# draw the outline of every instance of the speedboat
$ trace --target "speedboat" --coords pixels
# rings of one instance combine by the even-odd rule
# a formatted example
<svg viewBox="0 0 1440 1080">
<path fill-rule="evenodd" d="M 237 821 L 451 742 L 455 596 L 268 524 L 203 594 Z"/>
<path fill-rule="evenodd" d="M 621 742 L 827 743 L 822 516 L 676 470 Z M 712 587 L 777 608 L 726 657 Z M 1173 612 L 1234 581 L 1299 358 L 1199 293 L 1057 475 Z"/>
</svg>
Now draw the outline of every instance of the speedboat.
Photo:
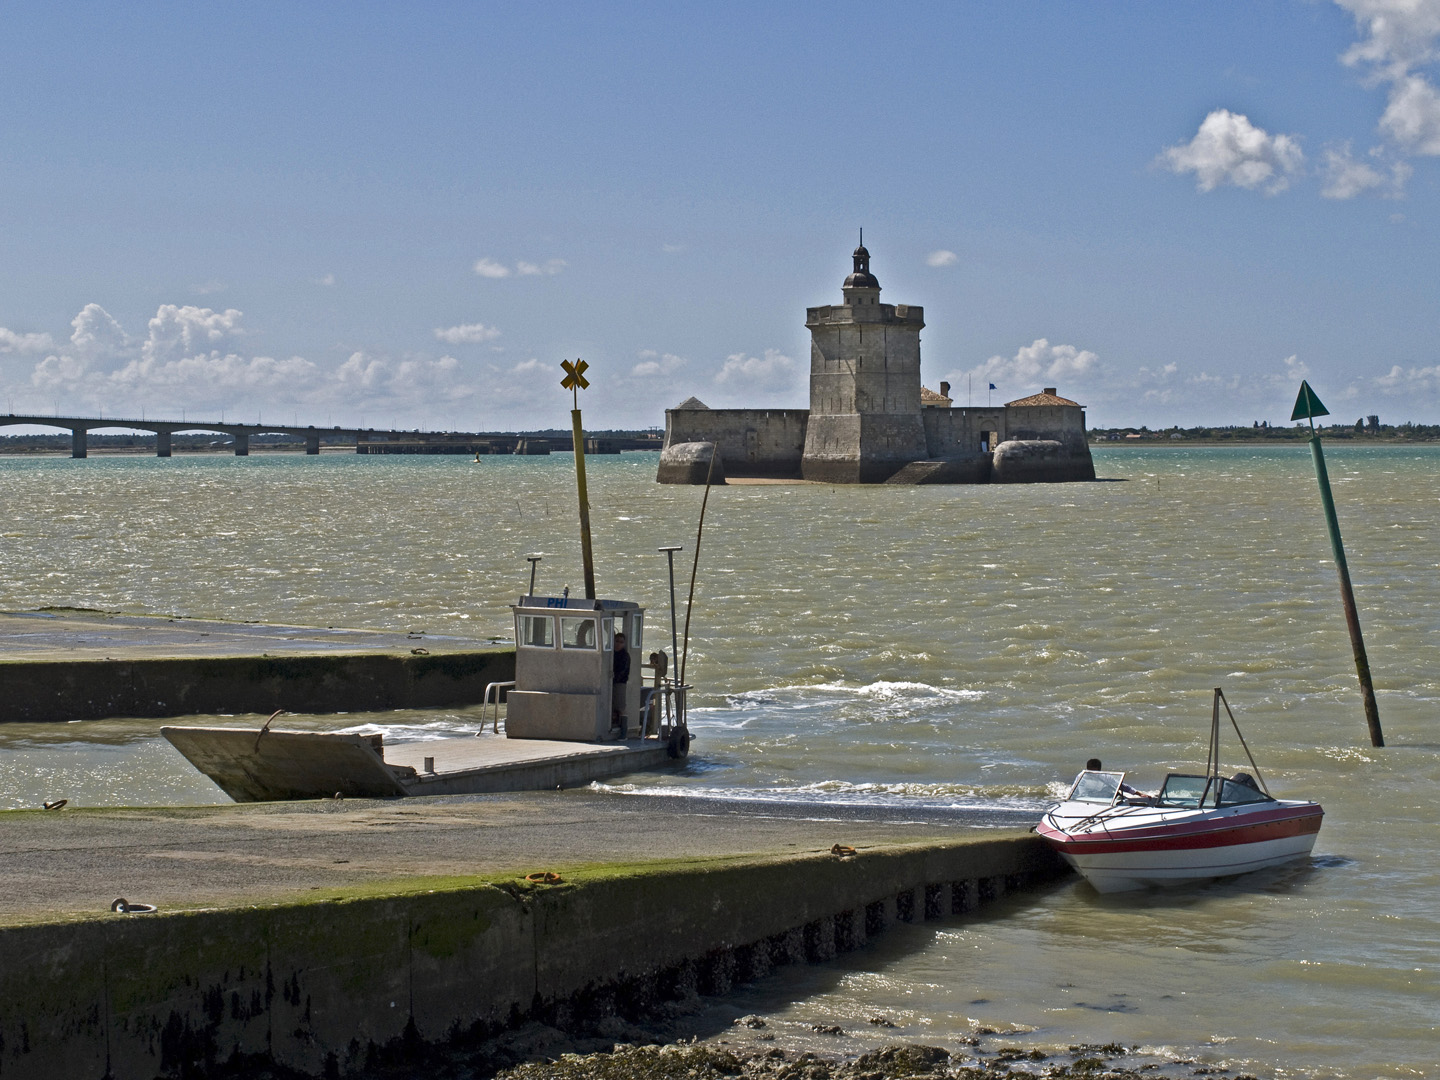
<svg viewBox="0 0 1440 1080">
<path fill-rule="evenodd" d="M 1145 794 L 1125 784 L 1126 773 L 1087 768 L 1078 775 L 1065 800 L 1044 813 L 1035 831 L 1099 892 L 1110 893 L 1237 875 L 1309 857 L 1323 819 L 1323 807 L 1312 801 L 1276 799 L 1270 794 L 1246 745 L 1245 751 L 1254 772 L 1222 776 L 1219 763 L 1219 707 L 1225 697 L 1216 688 L 1210 750 L 1204 774 L 1170 773 L 1156 794 Z"/>
</svg>

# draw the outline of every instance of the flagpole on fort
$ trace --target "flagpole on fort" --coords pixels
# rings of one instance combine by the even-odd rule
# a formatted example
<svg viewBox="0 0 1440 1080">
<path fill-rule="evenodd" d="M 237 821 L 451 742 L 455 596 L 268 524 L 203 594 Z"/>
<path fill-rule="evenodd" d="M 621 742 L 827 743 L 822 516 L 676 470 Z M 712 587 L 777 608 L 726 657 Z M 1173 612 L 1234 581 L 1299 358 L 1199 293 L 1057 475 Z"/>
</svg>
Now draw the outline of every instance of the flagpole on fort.
<svg viewBox="0 0 1440 1080">
<path fill-rule="evenodd" d="M 586 599 L 596 599 L 596 591 L 584 454 L 584 438 L 581 411 L 578 406 L 578 390 L 588 388 L 589 382 L 583 376 L 589 365 L 578 357 L 574 364 L 565 359 L 561 365 L 566 374 L 561 383 L 563 388 L 572 390 L 572 431 L 579 509 L 585 594 Z"/>
<path fill-rule="evenodd" d="M 1314 417 L 1330 415 L 1306 381 L 1302 382 L 1290 420 L 1307 419 L 1311 429 L 1310 446 L 1341 590 L 1342 601 L 1358 677 L 1361 686 L 1364 709 L 1372 746 L 1383 747 L 1384 743 L 1367 655 L 1363 641 L 1351 580 L 1319 434 L 1315 431 Z"/>
</svg>

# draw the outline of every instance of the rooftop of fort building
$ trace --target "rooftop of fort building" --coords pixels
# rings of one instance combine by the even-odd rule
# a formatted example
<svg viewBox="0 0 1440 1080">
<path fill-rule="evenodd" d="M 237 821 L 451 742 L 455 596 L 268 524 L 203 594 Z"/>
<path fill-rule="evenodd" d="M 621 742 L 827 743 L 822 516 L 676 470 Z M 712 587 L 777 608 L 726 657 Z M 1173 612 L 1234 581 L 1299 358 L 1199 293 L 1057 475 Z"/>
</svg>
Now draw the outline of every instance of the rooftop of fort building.
<svg viewBox="0 0 1440 1080">
<path fill-rule="evenodd" d="M 1055 388 L 1044 388 L 1041 393 L 1032 395 L 1006 403 L 1006 407 L 1053 406 L 1079 406 L 1078 402 L 1058 396 Z"/>
</svg>

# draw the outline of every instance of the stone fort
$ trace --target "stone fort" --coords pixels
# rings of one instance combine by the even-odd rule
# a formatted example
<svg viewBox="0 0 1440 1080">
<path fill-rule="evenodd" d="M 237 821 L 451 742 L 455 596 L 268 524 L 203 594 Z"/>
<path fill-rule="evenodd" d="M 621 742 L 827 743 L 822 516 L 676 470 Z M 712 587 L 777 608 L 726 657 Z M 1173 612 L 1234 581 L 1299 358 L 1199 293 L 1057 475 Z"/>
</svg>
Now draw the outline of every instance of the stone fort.
<svg viewBox="0 0 1440 1080">
<path fill-rule="evenodd" d="M 711 409 L 693 397 L 666 412 L 666 435 L 657 478 L 661 483 L 705 483 L 715 451 L 714 482 L 727 476 L 801 479 L 833 483 L 941 483 L 1052 482 L 1095 479 L 1082 405 L 1057 395 L 1055 388 L 996 407 L 955 408 L 945 382 L 938 393 L 921 386 L 919 333 L 925 324 L 921 306 L 880 303 L 881 285 L 870 270 L 870 254 L 863 244 L 853 252 L 853 270 L 842 284 L 842 304 L 807 308 L 806 325 L 811 334 L 810 409 Z"/>
</svg>

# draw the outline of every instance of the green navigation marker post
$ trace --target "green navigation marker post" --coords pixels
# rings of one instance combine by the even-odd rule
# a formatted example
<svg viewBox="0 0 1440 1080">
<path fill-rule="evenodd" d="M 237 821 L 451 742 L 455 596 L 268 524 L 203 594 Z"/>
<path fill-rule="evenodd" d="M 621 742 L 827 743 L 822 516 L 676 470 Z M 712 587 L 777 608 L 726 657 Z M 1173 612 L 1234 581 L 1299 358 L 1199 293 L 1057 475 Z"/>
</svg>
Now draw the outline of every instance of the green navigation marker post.
<svg viewBox="0 0 1440 1080">
<path fill-rule="evenodd" d="M 572 436 L 575 461 L 580 520 L 585 597 L 589 599 L 596 599 L 596 591 L 584 454 L 584 435 L 581 411 L 578 406 L 578 390 L 588 388 L 590 382 L 583 376 L 589 365 L 578 358 L 573 364 L 567 359 L 561 365 L 566 374 L 561 383 L 562 387 L 572 391 Z"/>
<path fill-rule="evenodd" d="M 1313 418 L 1330 414 L 1306 381 L 1302 382 L 1290 420 L 1309 420 L 1312 433 L 1309 441 L 1336 567 L 1341 588 L 1342 601 L 1363 699 L 1364 708 L 1372 746 L 1383 747 L 1384 743 L 1367 655 L 1364 644 L 1350 577 L 1319 434 L 1315 430 Z"/>
</svg>

